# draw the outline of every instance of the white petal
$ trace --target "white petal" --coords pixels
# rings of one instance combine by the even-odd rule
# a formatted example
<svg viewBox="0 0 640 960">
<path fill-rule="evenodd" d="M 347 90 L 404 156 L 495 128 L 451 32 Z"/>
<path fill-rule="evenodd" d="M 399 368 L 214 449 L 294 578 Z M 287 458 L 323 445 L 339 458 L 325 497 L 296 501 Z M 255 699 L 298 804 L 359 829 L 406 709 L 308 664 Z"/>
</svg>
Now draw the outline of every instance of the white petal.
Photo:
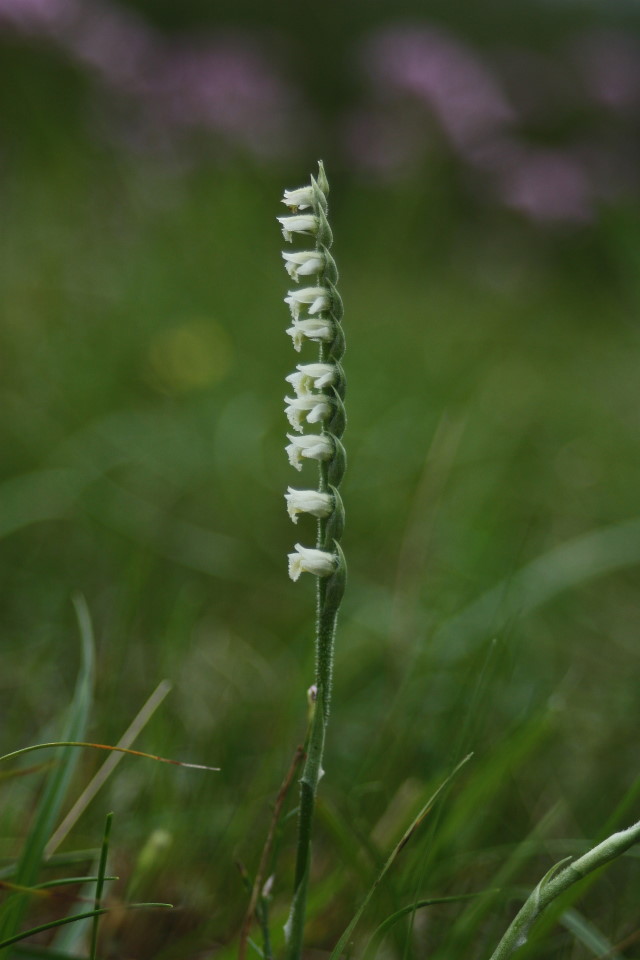
<svg viewBox="0 0 640 960">
<path fill-rule="evenodd" d="M 285 262 L 285 268 L 293 280 L 297 282 L 300 276 L 312 276 L 322 273 L 325 268 L 325 260 L 323 254 L 319 251 L 300 251 L 291 253 L 285 252 L 281 253 Z"/>
<path fill-rule="evenodd" d="M 293 209 L 305 209 L 313 205 L 314 199 L 314 192 L 311 185 L 291 190 L 284 189 L 284 197 L 282 201 L 285 205 Z"/>
<path fill-rule="evenodd" d="M 287 434 L 290 443 L 286 449 L 291 465 L 300 471 L 302 464 L 302 458 L 306 459 L 329 460 L 334 454 L 334 447 L 332 441 L 322 434 L 303 435 L 299 437 Z"/>
<path fill-rule="evenodd" d="M 297 352 L 300 352 L 304 338 L 317 342 L 331 342 L 334 335 L 333 322 L 328 319 L 311 319 L 295 320 L 290 328 L 287 328 L 286 333 L 292 337 L 294 348 Z"/>
<path fill-rule="evenodd" d="M 306 419 L 308 423 L 318 423 L 328 418 L 331 414 L 331 407 L 327 402 L 322 402 L 314 405 L 314 406 L 307 416 Z"/>
<path fill-rule="evenodd" d="M 294 581 L 298 579 L 301 573 L 307 572 L 317 576 L 329 576 L 336 569 L 336 558 L 334 554 L 312 548 L 305 547 L 300 544 L 295 544 L 296 553 L 288 554 L 289 566 L 289 575 Z"/>
<path fill-rule="evenodd" d="M 284 239 L 290 242 L 293 240 L 293 234 L 298 233 L 306 235 L 315 235 L 318 230 L 318 219 L 314 215 L 306 214 L 297 214 L 291 216 L 279 217 L 277 218 L 281 226 Z"/>
<path fill-rule="evenodd" d="M 334 364 L 326 363 L 311 363 L 307 364 L 298 364 L 295 372 L 289 375 L 285 378 L 287 382 L 291 383 L 297 395 L 301 396 L 309 394 L 313 388 L 318 389 L 331 385 L 335 381 L 336 375 L 336 368 Z"/>
<path fill-rule="evenodd" d="M 299 513 L 306 513 L 316 517 L 327 517 L 333 510 L 333 499 L 329 494 L 314 490 L 298 490 L 288 487 L 288 492 L 285 496 L 288 512 L 293 522 L 297 523 Z"/>
<path fill-rule="evenodd" d="M 308 287 L 289 291 L 288 294 L 284 299 L 289 306 L 294 319 L 298 319 L 300 315 L 300 310 L 302 305 L 308 305 L 310 314 L 316 313 L 320 311 L 328 309 L 330 302 L 329 291 L 324 287 Z"/>
</svg>

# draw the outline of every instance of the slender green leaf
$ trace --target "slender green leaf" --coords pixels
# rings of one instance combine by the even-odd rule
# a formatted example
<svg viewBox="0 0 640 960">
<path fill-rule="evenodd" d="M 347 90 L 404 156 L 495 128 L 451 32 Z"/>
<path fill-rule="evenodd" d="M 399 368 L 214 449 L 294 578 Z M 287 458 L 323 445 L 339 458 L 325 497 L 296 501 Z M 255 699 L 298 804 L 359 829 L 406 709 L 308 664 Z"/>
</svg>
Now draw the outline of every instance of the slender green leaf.
<svg viewBox="0 0 640 960">
<path fill-rule="evenodd" d="M 386 933 L 400 920 L 405 916 L 413 914 L 418 910 L 427 907 L 440 904 L 461 902 L 482 896 L 486 891 L 461 895 L 453 895 L 423 899 L 407 905 L 396 911 L 384 920 L 376 929 L 371 936 L 363 954 L 364 958 L 374 953 Z"/>
<path fill-rule="evenodd" d="M 61 918 L 39 925 L 0 941 L 0 949 L 3 949 L 29 937 L 68 924 L 84 920 L 103 915 L 110 912 L 110 908 L 105 907 Z M 131 904 L 126 905 L 126 909 L 130 910 L 137 909 L 166 908 L 170 909 L 174 906 L 168 903 L 152 902 L 147 903 Z"/>
<path fill-rule="evenodd" d="M 111 829 L 113 817 L 113 813 L 107 814 L 98 870 L 98 879 L 96 885 L 95 902 L 94 906 L 96 911 L 100 910 L 105 879 Z M 90 954 L 90 960 L 96 960 L 97 954 L 97 945 L 100 914 L 96 912 L 93 920 L 92 927 Z"/>
<path fill-rule="evenodd" d="M 34 886 L 42 862 L 45 846 L 55 826 L 76 764 L 77 756 L 73 750 L 60 750 L 59 762 L 50 772 L 13 878 L 15 883 L 22 886 Z M 94 641 L 89 612 L 84 598 L 78 595 L 73 599 L 79 627 L 82 651 L 82 662 L 65 730 L 62 739 L 66 741 L 79 740 L 83 735 L 87 724 L 92 697 L 94 674 Z M 0 912 L 0 941 L 7 945 L 14 942 L 16 934 L 22 922 L 27 903 L 26 895 L 18 894 L 9 898 Z"/>
<path fill-rule="evenodd" d="M 439 786 L 419 812 L 392 851 L 379 874 L 367 893 L 362 903 L 331 953 L 329 960 L 338 960 L 342 952 L 373 895 L 400 852 L 408 842 L 415 831 L 431 810 L 437 800 L 445 789 L 470 758 L 472 754 L 468 754 L 455 768 L 452 772 Z"/>
<path fill-rule="evenodd" d="M 586 947 L 598 958 L 605 957 L 609 960 L 625 960 L 605 936 L 576 909 L 572 908 L 565 911 L 559 921 Z"/>
</svg>

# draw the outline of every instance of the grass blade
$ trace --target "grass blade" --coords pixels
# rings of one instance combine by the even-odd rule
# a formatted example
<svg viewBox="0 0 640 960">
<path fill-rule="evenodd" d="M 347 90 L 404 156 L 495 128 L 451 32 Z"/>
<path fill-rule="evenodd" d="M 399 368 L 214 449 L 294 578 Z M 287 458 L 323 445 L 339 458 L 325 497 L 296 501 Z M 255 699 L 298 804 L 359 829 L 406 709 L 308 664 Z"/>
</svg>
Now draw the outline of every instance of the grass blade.
<svg viewBox="0 0 640 960">
<path fill-rule="evenodd" d="M 30 887 L 34 885 L 44 854 L 45 847 L 59 815 L 76 762 L 74 750 L 63 750 L 60 755 L 60 762 L 51 770 L 13 878 L 17 885 Z M 80 633 L 82 653 L 82 662 L 63 738 L 67 741 L 80 739 L 86 729 L 93 692 L 94 670 L 94 640 L 89 612 L 84 598 L 78 595 L 73 600 Z M 0 941 L 6 945 L 15 941 L 15 935 L 22 921 L 27 903 L 27 895 L 19 894 L 9 898 L 0 912 Z"/>
<path fill-rule="evenodd" d="M 98 879 L 96 885 L 95 903 L 94 907 L 96 911 L 100 910 L 105 879 L 111 829 L 113 817 L 113 813 L 107 814 L 98 870 Z M 92 925 L 91 943 L 90 950 L 90 960 L 96 960 L 97 954 L 97 945 L 100 914 L 96 913 Z"/>
<path fill-rule="evenodd" d="M 0 756 L 0 762 L 16 758 L 37 750 L 51 748 L 90 748 L 121 753 L 188 768 L 218 772 L 221 768 L 172 759 L 149 753 L 117 746 L 77 740 L 61 740 L 32 745 Z"/>
<path fill-rule="evenodd" d="M 419 900 L 403 907 L 393 913 L 380 924 L 373 933 L 363 953 L 363 958 L 365 958 L 378 948 L 380 942 L 389 929 L 405 916 L 413 914 L 418 910 L 427 907 L 440 904 L 461 902 L 482 896 L 488 891 L 481 891 L 476 893 L 435 897 Z"/>
<path fill-rule="evenodd" d="M 392 851 L 379 874 L 367 893 L 362 903 L 331 953 L 329 960 L 338 960 L 353 931 L 376 890 L 391 867 L 400 852 L 407 843 L 421 823 L 429 813 L 439 797 L 470 758 L 470 753 L 457 765 L 453 771 L 439 786 L 419 812 Z"/>
<path fill-rule="evenodd" d="M 96 909 L 50 921 L 9 937 L 0 941 L 0 951 L 22 940 L 40 933 L 69 924 L 101 916 L 110 912 L 111 908 L 107 907 Z M 127 904 L 125 908 L 129 910 L 138 909 L 148 909 L 165 908 L 172 909 L 173 905 L 168 903 L 150 902 L 149 903 Z"/>
<path fill-rule="evenodd" d="M 44 853 L 49 856 L 56 850 L 99 791 L 113 771 L 123 758 L 124 754 L 116 750 L 106 760 L 101 767 L 85 788 L 50 839 Z M 141 731 L 171 690 L 171 685 L 164 679 L 144 704 L 117 744 L 116 748 L 130 748 Z"/>
</svg>

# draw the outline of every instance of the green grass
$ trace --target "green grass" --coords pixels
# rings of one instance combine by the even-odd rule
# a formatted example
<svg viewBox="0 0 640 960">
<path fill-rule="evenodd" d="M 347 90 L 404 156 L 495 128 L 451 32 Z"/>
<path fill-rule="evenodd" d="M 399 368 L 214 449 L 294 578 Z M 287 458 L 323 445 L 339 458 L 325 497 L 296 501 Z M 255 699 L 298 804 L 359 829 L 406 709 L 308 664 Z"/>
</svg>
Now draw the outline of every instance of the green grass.
<svg viewBox="0 0 640 960">
<path fill-rule="evenodd" d="M 475 753 L 444 799 L 402 852 L 355 930 L 358 955 L 383 919 L 421 900 L 481 893 L 480 899 L 428 906 L 390 926 L 383 942 L 394 957 L 488 958 L 513 914 L 522 887 L 531 887 L 563 855 L 585 851 L 637 781 L 637 590 L 640 445 L 637 418 L 637 211 L 610 211 L 594 228 L 547 236 L 506 215 L 472 210 L 465 216 L 438 183 L 376 190 L 344 175 L 334 189 L 332 212 L 348 336 L 349 470 L 344 488 L 350 580 L 338 634 L 335 693 L 320 800 L 308 942 L 332 950 L 411 819 L 464 754 Z M 293 186 L 307 168 L 227 171 L 207 166 L 178 177 L 160 166 L 118 159 L 78 137 L 54 137 L 56 161 L 45 167 L 29 145 L 8 165 L 6 226 L 0 240 L 3 475 L 0 491 L 2 593 L 2 752 L 56 738 L 75 684 L 77 645 L 71 594 L 82 591 L 97 635 L 95 697 L 86 738 L 115 744 L 159 681 L 168 677 L 174 689 L 134 744 L 141 750 L 223 768 L 213 775 L 125 758 L 64 843 L 64 851 L 95 847 L 108 810 L 116 812 L 111 847 L 123 894 L 139 853 L 158 829 L 172 841 L 153 869 L 138 875 L 136 897 L 177 903 L 175 912 L 104 919 L 104 939 L 119 956 L 178 958 L 232 955 L 248 899 L 236 862 L 256 870 L 277 791 L 306 727 L 306 690 L 312 677 L 313 585 L 287 581 L 285 559 L 293 541 L 282 494 L 292 477 L 284 454 L 283 378 L 291 366 L 276 215 L 282 185 Z M 528 958 L 582 958 L 632 935 L 637 924 L 638 861 L 630 856 L 589 889 L 566 926 L 556 924 L 521 953 Z M 39 799 L 33 776 L 2 782 L 0 853 L 5 863 L 18 855 Z M 275 947 L 280 945 L 292 879 L 296 818 L 281 823 L 272 914 Z M 65 810 L 103 760 L 89 751 L 79 756 Z M 609 828 L 633 820 L 636 800 Z"/>
</svg>

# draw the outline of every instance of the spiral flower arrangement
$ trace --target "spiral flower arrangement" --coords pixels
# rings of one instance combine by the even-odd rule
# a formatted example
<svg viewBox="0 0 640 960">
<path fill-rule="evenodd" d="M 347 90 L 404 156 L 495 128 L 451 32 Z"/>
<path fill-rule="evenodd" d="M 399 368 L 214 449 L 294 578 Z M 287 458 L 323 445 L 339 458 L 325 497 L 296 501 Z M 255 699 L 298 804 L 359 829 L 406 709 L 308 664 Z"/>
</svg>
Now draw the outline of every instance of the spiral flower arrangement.
<svg viewBox="0 0 640 960">
<path fill-rule="evenodd" d="M 344 508 L 338 489 L 345 473 L 346 457 L 341 440 L 345 427 L 345 377 L 341 362 L 346 347 L 342 328 L 343 306 L 337 290 L 338 271 L 330 250 L 333 239 L 328 220 L 328 183 L 323 165 L 320 161 L 317 179 L 311 176 L 309 185 L 284 192 L 283 201 L 291 213 L 278 218 L 286 241 L 291 242 L 301 236 L 314 238 L 314 249 L 283 253 L 286 271 L 295 283 L 307 282 L 314 285 L 295 287 L 284 298 L 291 311 L 292 324 L 287 330 L 298 353 L 310 342 L 318 343 L 317 362 L 300 363 L 286 379 L 295 395 L 285 399 L 285 411 L 292 430 L 286 449 L 291 465 L 300 472 L 306 460 L 318 461 L 317 489 L 289 489 L 286 495 L 287 509 L 294 524 L 303 513 L 317 518 L 317 534 L 315 547 L 298 544 L 289 556 L 289 575 L 295 582 L 303 572 L 317 576 L 316 675 L 311 690 L 313 713 L 300 788 L 298 847 L 293 902 L 286 930 L 290 960 L 297 960 L 302 948 L 313 817 L 317 787 L 323 773 L 322 764 L 331 693 L 336 620 L 345 585 L 346 567 L 340 543 L 344 526 Z M 320 432 L 304 432 L 315 425 Z"/>
</svg>

